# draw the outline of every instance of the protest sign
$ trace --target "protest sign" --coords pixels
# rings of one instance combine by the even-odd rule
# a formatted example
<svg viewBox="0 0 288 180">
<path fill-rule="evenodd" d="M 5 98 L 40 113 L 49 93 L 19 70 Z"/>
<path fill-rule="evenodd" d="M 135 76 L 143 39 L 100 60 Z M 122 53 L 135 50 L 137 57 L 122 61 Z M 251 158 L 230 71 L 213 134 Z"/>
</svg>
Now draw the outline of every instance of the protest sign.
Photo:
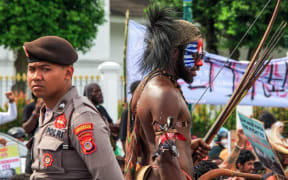
<svg viewBox="0 0 288 180">
<path fill-rule="evenodd" d="M 11 145 L 9 146 L 5 146 L 0 148 L 0 178 L 8 178 L 14 175 L 14 174 L 21 173 L 21 169 L 20 158 L 17 145 Z"/>
<path fill-rule="evenodd" d="M 245 135 L 246 135 L 254 151 L 258 158 L 263 164 L 266 168 L 270 169 L 275 173 L 281 176 L 285 176 L 285 174 L 282 166 L 276 154 L 273 150 L 269 142 L 265 133 L 263 123 L 258 120 L 251 118 L 248 117 L 240 113 L 238 113 L 239 118 Z"/>
</svg>

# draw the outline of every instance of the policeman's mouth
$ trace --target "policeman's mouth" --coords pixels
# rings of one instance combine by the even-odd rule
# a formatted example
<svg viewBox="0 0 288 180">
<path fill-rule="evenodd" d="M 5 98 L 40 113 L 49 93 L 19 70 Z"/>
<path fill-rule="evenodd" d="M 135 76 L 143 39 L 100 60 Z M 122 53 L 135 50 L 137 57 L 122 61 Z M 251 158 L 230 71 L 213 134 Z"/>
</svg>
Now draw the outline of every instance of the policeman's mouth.
<svg viewBox="0 0 288 180">
<path fill-rule="evenodd" d="M 44 88 L 43 86 L 39 85 L 32 85 L 32 89 L 37 89 L 35 90 L 39 89 Z"/>
</svg>

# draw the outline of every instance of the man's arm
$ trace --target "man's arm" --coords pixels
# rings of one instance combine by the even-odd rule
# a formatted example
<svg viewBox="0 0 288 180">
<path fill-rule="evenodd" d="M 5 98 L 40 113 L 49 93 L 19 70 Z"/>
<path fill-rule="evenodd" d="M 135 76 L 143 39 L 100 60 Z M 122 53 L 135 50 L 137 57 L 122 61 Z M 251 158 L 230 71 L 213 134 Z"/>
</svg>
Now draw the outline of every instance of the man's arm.
<svg viewBox="0 0 288 180">
<path fill-rule="evenodd" d="M 6 94 L 6 98 L 7 97 L 9 101 L 8 106 L 8 112 L 1 112 L 0 115 L 0 124 L 2 124 L 15 120 L 17 117 L 17 106 L 16 106 L 14 93 L 12 91 L 8 91 Z"/>
<path fill-rule="evenodd" d="M 223 163 L 218 166 L 221 168 L 225 168 L 230 169 L 235 166 L 236 161 L 240 153 L 241 149 L 243 149 L 245 147 L 247 140 L 247 138 L 244 133 L 242 129 L 238 129 L 237 132 L 238 139 L 230 155 L 225 159 Z"/>
<path fill-rule="evenodd" d="M 40 111 L 41 107 L 43 104 L 44 103 L 42 99 L 38 98 L 34 110 L 33 110 L 31 115 L 29 116 L 30 113 L 27 113 L 28 109 L 24 109 L 23 114 L 23 122 L 24 122 L 22 126 L 26 133 L 31 133 L 36 127 L 38 123 Z"/>
<path fill-rule="evenodd" d="M 76 117 L 72 117 L 71 121 L 70 136 L 71 143 L 85 163 L 94 180 L 98 179 L 109 180 L 111 179 L 116 180 L 123 180 L 124 178 L 115 156 L 110 142 L 109 135 L 109 129 L 105 123 L 99 115 L 93 112 L 83 112 Z"/>
</svg>

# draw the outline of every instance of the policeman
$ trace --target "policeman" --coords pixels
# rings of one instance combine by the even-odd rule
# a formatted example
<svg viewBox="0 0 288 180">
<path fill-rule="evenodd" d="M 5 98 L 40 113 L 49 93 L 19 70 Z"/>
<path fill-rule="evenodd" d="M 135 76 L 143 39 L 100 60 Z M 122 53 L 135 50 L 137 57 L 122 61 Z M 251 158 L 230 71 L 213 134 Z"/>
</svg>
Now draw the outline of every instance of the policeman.
<svg viewBox="0 0 288 180">
<path fill-rule="evenodd" d="M 28 59 L 28 65 L 27 78 L 29 86 L 35 96 L 42 98 L 46 104 L 40 110 L 39 124 L 39 128 L 34 137 L 33 148 L 33 161 L 32 165 L 33 173 L 30 179 L 91 179 L 112 180 L 124 179 L 115 157 L 109 139 L 109 129 L 106 124 L 97 111 L 88 99 L 78 95 L 76 88 L 72 86 L 73 64 L 78 58 L 76 51 L 68 41 L 62 38 L 55 36 L 46 36 L 37 39 L 31 42 L 25 42 L 23 47 Z"/>
</svg>

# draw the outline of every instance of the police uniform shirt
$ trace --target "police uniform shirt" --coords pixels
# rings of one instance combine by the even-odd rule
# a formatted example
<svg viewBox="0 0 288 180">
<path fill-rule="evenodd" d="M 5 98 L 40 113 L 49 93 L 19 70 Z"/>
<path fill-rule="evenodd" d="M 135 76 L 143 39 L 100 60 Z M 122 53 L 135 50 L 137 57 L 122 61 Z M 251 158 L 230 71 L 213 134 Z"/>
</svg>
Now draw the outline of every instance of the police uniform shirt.
<svg viewBox="0 0 288 180">
<path fill-rule="evenodd" d="M 61 99 L 48 115 L 45 117 L 45 121 L 43 121 L 45 111 L 45 107 L 41 109 L 39 123 L 39 129 L 34 137 L 33 152 L 33 163 L 32 165 L 33 173 L 30 178 L 33 179 L 51 179 L 55 180 L 60 179 L 69 179 L 118 180 L 124 179 L 110 143 L 109 136 L 110 134 L 109 129 L 104 121 L 97 112 L 92 108 L 94 107 L 88 99 L 78 95 L 76 88 L 72 87 Z"/>
</svg>

